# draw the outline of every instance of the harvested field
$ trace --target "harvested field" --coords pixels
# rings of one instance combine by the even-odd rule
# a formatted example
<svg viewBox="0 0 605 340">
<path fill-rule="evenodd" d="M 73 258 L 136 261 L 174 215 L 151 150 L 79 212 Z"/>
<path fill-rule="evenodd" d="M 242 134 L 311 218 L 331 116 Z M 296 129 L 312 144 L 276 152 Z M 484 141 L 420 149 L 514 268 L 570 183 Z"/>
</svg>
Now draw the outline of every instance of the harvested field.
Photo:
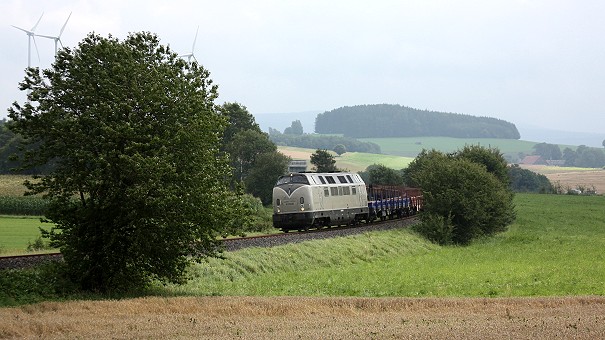
<svg viewBox="0 0 605 340">
<path fill-rule="evenodd" d="M 0 308 L 0 338 L 190 338 L 223 339 L 243 338 L 282 339 L 291 338 L 314 339 L 324 338 L 343 339 L 459 338 L 476 339 L 497 338 L 550 339 L 605 339 L 605 297 L 521 298 L 324 298 L 289 297 L 194 297 L 172 298 L 149 297 L 129 300 L 105 301 L 49 302 L 13 308 Z"/>
<path fill-rule="evenodd" d="M 605 169 L 583 169 L 559 167 L 553 167 L 538 165 L 522 165 L 522 167 L 544 175 L 553 183 L 559 182 L 564 189 L 568 187 L 573 189 L 578 187 L 595 188 L 600 195 L 605 193 Z"/>
</svg>

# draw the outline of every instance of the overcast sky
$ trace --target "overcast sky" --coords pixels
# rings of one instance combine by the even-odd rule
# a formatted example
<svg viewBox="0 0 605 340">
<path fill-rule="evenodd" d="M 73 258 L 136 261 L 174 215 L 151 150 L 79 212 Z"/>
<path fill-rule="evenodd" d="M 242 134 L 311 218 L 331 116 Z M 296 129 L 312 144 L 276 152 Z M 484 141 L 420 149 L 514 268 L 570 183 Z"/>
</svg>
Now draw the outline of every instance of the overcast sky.
<svg viewBox="0 0 605 340">
<path fill-rule="evenodd" d="M 28 36 L 10 25 L 31 29 L 44 11 L 44 15 L 36 30 L 37 34 L 56 36 L 70 13 L 71 17 L 61 38 L 65 46 L 74 47 L 91 31 L 124 39 L 129 32 L 150 31 L 158 34 L 162 42 L 180 54 L 190 52 L 198 24 L 200 29 L 194 53 L 198 61 L 211 71 L 211 77 L 219 86 L 219 103 L 236 101 L 244 105 L 254 114 L 286 112 L 321 111 L 362 104 L 399 104 L 416 108 L 500 118 L 521 125 L 530 125 L 557 130 L 605 133 L 605 0 L 508 0 L 446 1 L 428 0 L 406 1 L 251 0 L 233 1 L 192 1 L 66 0 L 62 1 L 2 0 L 0 4 L 0 49 L 0 117 L 6 116 L 6 110 L 14 100 L 23 101 L 24 95 L 16 89 L 27 65 Z M 32 66 L 50 67 L 54 53 L 54 41 L 38 37 L 36 41 L 40 56 L 40 61 L 32 43 Z"/>
</svg>

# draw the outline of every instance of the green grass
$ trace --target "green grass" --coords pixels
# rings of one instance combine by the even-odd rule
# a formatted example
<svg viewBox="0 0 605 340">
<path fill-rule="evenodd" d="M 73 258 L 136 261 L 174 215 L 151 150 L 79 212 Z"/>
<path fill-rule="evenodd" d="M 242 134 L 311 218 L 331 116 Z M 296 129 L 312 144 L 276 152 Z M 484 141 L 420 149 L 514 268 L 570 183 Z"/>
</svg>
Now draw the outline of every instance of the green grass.
<svg viewBox="0 0 605 340">
<path fill-rule="evenodd" d="M 517 194 L 518 219 L 507 232 L 488 239 L 484 239 L 466 247 L 439 247 L 429 243 L 410 231 L 406 230 L 379 232 L 339 239 L 316 241 L 265 249 L 249 249 L 227 254 L 224 260 L 213 259 L 194 267 L 191 273 L 194 279 L 184 286 L 174 286 L 167 289 L 164 294 L 222 295 L 371 296 L 551 296 L 574 295 L 605 295 L 605 222 L 602 217 L 605 197 L 560 196 Z"/>
<path fill-rule="evenodd" d="M 348 152 L 340 156 L 335 157 L 337 163 L 337 167 L 347 169 L 347 170 L 356 172 L 363 171 L 369 166 L 373 164 L 381 164 L 389 168 L 396 169 L 402 169 L 407 167 L 414 158 L 410 157 L 404 157 L 392 155 L 385 155 L 364 153 L 352 152 Z"/>
<path fill-rule="evenodd" d="M 527 154 L 533 153 L 533 146 L 537 143 L 528 141 L 505 139 L 479 138 L 470 138 L 466 139 L 462 138 L 440 137 L 411 137 L 407 138 L 375 138 L 359 139 L 362 141 L 378 144 L 381 148 L 382 153 L 410 157 L 415 157 L 423 148 L 428 150 L 435 149 L 447 153 L 461 149 L 466 145 L 479 145 L 487 147 L 496 147 L 504 154 L 516 157 L 520 152 Z M 569 146 L 561 145 L 562 149 Z"/>
<path fill-rule="evenodd" d="M 21 254 L 25 253 L 29 243 L 33 243 L 40 235 L 39 227 L 43 227 L 48 230 L 50 229 L 50 225 L 41 223 L 39 217 L 21 216 L 0 216 L 0 253 L 3 255 L 8 255 Z"/>
</svg>

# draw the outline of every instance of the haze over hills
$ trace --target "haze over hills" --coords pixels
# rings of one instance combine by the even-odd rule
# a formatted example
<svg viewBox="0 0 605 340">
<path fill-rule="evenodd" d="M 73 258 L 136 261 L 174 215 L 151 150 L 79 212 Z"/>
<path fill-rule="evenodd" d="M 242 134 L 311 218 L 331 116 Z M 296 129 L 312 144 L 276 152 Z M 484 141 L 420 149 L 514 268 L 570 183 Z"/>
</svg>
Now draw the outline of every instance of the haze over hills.
<svg viewBox="0 0 605 340">
<path fill-rule="evenodd" d="M 605 138 L 605 132 L 601 134 L 595 133 L 580 132 L 551 130 L 535 126 L 517 125 L 522 140 L 537 142 L 544 142 L 553 144 L 576 145 L 584 145 L 592 147 L 602 147 L 602 142 Z M 290 127 L 293 120 L 300 120 L 305 133 L 314 133 L 315 118 L 319 114 L 326 111 L 314 110 L 313 111 L 278 113 L 264 113 L 254 114 L 256 121 L 260 126 L 263 131 L 268 132 L 269 128 L 277 129 L 282 133 L 286 127 Z"/>
</svg>

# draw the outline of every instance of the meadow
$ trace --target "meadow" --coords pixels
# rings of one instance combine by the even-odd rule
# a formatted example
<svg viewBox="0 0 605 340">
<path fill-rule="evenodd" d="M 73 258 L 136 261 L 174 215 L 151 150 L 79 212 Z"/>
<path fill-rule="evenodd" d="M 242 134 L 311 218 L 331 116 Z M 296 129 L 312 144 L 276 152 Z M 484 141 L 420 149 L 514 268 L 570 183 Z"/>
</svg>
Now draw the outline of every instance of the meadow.
<svg viewBox="0 0 605 340">
<path fill-rule="evenodd" d="M 160 289 L 160 294 L 179 295 L 344 296 L 465 297 L 484 297 L 605 295 L 605 222 L 602 217 L 605 200 L 603 196 L 581 196 L 517 194 L 515 201 L 519 216 L 508 231 L 491 238 L 483 239 L 465 247 L 440 247 L 428 242 L 409 230 L 370 233 L 358 236 L 334 240 L 315 241 L 272 248 L 250 249 L 225 254 L 225 260 L 210 259 L 205 263 L 193 267 L 191 273 L 192 279 L 188 284 Z"/>
<path fill-rule="evenodd" d="M 380 146 L 382 153 L 407 157 L 414 157 L 424 149 L 430 150 L 435 149 L 446 153 L 453 152 L 464 147 L 466 145 L 480 145 L 486 147 L 496 147 L 504 154 L 510 157 L 516 157 L 519 153 L 530 154 L 534 151 L 533 146 L 538 143 L 529 141 L 506 139 L 482 138 L 462 138 L 440 137 L 408 137 L 406 138 L 369 138 L 360 140 L 374 143 Z M 569 147 L 575 150 L 576 146 L 560 145 L 562 151 L 565 147 Z"/>
<path fill-rule="evenodd" d="M 47 230 L 50 230 L 50 226 L 40 222 L 40 217 L 30 216 L 8 216 L 2 215 L 0 218 L 0 255 L 14 255 L 26 253 L 29 245 L 34 244 L 41 234 L 38 228 L 42 227 Z"/>
</svg>

